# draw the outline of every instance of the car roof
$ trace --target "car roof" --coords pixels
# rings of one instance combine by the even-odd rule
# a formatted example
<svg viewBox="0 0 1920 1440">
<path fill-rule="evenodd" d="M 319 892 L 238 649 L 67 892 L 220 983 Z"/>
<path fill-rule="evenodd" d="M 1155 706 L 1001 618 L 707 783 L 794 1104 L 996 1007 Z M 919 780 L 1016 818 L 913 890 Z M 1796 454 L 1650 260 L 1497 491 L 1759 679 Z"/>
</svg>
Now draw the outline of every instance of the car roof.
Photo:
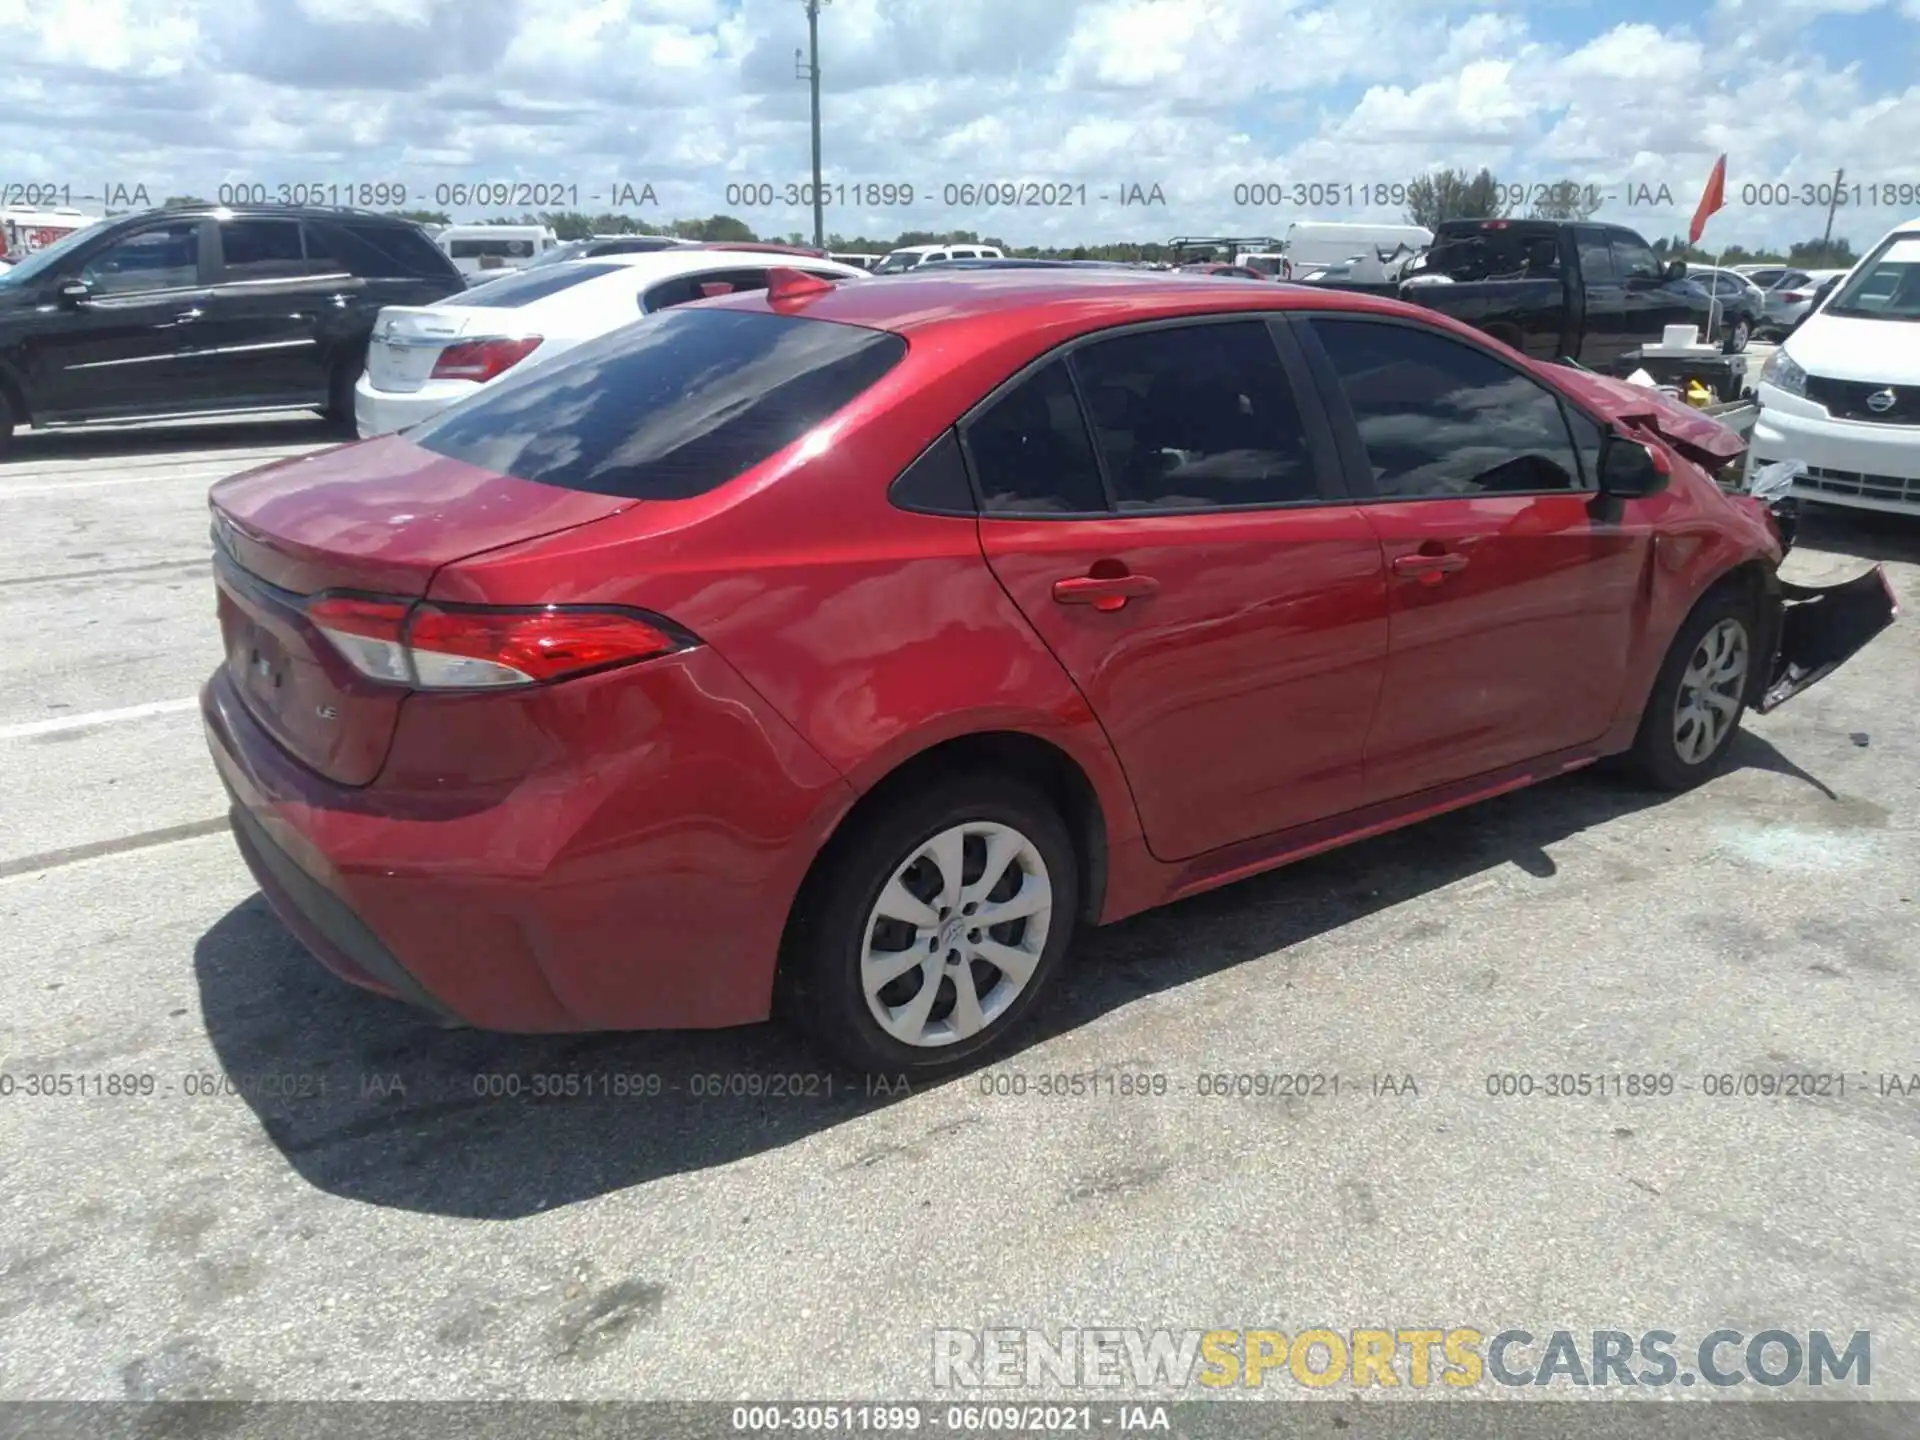
<svg viewBox="0 0 1920 1440">
<path fill-rule="evenodd" d="M 568 267 L 611 266 L 646 271 L 655 279 L 671 278 L 677 275 L 746 267 L 761 269 L 776 267 L 782 263 L 780 258 L 767 252 L 687 247 L 674 247 L 658 250 L 617 253 L 559 261 L 542 268 L 556 270 Z M 803 267 L 825 267 L 848 278 L 868 279 L 867 272 L 841 262 L 807 256 L 787 257 L 787 263 Z"/>
<path fill-rule="evenodd" d="M 347 207 L 301 206 L 264 203 L 232 204 L 195 202 L 151 207 L 146 210 L 95 220 L 95 224 L 117 228 L 161 218 L 236 219 L 285 219 L 386 225 L 418 229 L 424 227 L 404 217 L 371 210 Z"/>
<path fill-rule="evenodd" d="M 1030 269 L 940 267 L 887 278 L 886 282 L 832 287 L 792 301 L 773 301 L 765 291 L 728 297 L 713 303 L 731 308 L 756 308 L 884 330 L 910 337 L 960 325 L 1059 327 L 1069 331 L 1100 328 L 1095 322 L 1118 324 L 1240 310 L 1267 311 L 1295 308 L 1332 308 L 1418 317 L 1454 328 L 1434 311 L 1369 295 L 1268 282 L 1231 285 L 1198 282 L 1192 275 L 1117 268 Z"/>
</svg>

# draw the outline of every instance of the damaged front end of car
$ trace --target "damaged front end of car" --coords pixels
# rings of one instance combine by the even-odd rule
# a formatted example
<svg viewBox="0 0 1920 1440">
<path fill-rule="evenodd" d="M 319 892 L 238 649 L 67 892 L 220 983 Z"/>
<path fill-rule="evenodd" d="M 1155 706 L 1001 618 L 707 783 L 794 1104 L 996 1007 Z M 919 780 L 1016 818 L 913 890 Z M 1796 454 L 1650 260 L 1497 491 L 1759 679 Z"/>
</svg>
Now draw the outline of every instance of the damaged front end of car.
<svg viewBox="0 0 1920 1440">
<path fill-rule="evenodd" d="M 1748 704 L 1758 713 L 1766 714 L 1828 676 L 1892 624 L 1898 613 L 1898 601 L 1883 566 L 1878 565 L 1851 580 L 1830 586 L 1803 586 L 1774 577 L 1766 597 L 1761 653 L 1772 655 L 1771 665 L 1755 672 Z M 1803 461 L 1788 460 L 1752 468 L 1739 491 L 1740 498 L 1761 508 L 1780 538 L 1783 556 L 1792 546 L 1798 527 L 1798 502 L 1790 494 L 1794 479 L 1806 469 Z"/>
</svg>

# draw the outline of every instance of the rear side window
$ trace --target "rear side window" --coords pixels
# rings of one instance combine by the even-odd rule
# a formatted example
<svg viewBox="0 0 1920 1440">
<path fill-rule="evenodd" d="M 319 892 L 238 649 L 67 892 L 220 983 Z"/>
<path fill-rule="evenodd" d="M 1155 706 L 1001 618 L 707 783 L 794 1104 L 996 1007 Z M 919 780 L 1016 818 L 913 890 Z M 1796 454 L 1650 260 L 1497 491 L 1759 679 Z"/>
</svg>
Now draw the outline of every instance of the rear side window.
<svg viewBox="0 0 1920 1440">
<path fill-rule="evenodd" d="M 531 238 L 485 237 L 481 238 L 456 238 L 448 244 L 448 253 L 455 259 L 499 258 L 504 259 L 528 258 L 536 254 L 536 241 Z"/>
<path fill-rule="evenodd" d="M 1138 332 L 1088 344 L 1074 354 L 1073 364 L 1094 421 L 1097 439 L 1119 509 L 1130 510 L 1285 504 L 1321 498 L 1305 426 L 1271 335 L 1263 321 L 1249 321 Z"/>
<path fill-rule="evenodd" d="M 521 271 L 467 291 L 458 299 L 461 307 L 517 308 L 593 279 L 616 273 L 624 267 L 613 265 L 596 265 L 585 262 L 571 262 L 565 264 Z"/>
<path fill-rule="evenodd" d="M 284 278 L 309 273 L 303 252 L 300 223 L 296 220 L 250 219 L 223 220 L 219 226 L 225 278 L 230 281 Z"/>
<path fill-rule="evenodd" d="M 906 353 L 906 341 L 891 333 L 795 317 L 727 310 L 671 310 L 580 346 L 567 357 L 452 407 L 408 432 L 409 439 L 427 450 L 502 474 L 576 490 L 635 499 L 678 499 L 707 492 L 765 460 L 835 414 L 892 369 Z"/>
<path fill-rule="evenodd" d="M 1315 319 L 1311 327 L 1331 360 L 1354 417 L 1379 497 L 1416 499 L 1576 490 L 1582 488 L 1581 472 L 1560 400 L 1547 388 L 1473 346 L 1411 326 Z"/>
<path fill-rule="evenodd" d="M 307 229 L 307 256 L 329 260 L 343 270 L 365 279 L 438 279 L 459 278 L 451 261 L 424 233 L 409 226 L 348 223 L 308 224 Z"/>
<path fill-rule="evenodd" d="M 993 401 L 966 426 L 964 439 L 985 510 L 990 513 L 1106 513 L 1109 508 L 1087 426 L 1063 360 L 1050 362 Z"/>
</svg>

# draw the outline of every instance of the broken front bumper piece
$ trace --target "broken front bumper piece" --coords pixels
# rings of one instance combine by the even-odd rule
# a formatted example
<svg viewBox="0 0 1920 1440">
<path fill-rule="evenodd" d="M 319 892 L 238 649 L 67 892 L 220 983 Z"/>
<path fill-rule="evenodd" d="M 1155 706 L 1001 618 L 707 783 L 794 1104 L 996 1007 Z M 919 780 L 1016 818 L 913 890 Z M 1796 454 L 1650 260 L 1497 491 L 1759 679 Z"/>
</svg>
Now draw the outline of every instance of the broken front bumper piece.
<svg viewBox="0 0 1920 1440">
<path fill-rule="evenodd" d="M 1779 581 L 1772 632 L 1777 638 L 1764 689 L 1752 702 L 1753 708 L 1764 715 L 1826 677 L 1893 623 L 1899 604 L 1883 567 L 1877 566 L 1854 579 L 1834 586 L 1810 587 Z"/>
</svg>

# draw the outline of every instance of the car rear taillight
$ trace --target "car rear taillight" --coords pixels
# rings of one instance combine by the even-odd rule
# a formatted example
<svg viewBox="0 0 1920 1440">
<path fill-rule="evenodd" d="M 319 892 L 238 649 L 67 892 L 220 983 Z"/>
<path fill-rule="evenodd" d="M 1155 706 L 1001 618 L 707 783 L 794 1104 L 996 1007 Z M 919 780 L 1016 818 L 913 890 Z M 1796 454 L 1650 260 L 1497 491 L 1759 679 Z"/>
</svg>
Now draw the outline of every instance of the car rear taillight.
<svg viewBox="0 0 1920 1440">
<path fill-rule="evenodd" d="M 385 598 L 321 596 L 305 607 L 308 618 L 359 673 L 377 681 L 427 690 L 504 688 L 549 682 L 671 653 L 688 643 L 661 623 L 628 611 L 557 607 L 520 608 L 446 607 Z"/>
<path fill-rule="evenodd" d="M 1811 292 L 1792 291 L 1783 294 L 1782 299 L 1788 303 L 1801 303 L 1811 298 Z"/>
<path fill-rule="evenodd" d="M 515 338 L 487 339 L 452 344 L 443 350 L 432 371 L 433 379 L 460 379 L 481 382 L 491 380 L 520 362 L 540 346 L 543 340 L 539 335 Z"/>
</svg>

